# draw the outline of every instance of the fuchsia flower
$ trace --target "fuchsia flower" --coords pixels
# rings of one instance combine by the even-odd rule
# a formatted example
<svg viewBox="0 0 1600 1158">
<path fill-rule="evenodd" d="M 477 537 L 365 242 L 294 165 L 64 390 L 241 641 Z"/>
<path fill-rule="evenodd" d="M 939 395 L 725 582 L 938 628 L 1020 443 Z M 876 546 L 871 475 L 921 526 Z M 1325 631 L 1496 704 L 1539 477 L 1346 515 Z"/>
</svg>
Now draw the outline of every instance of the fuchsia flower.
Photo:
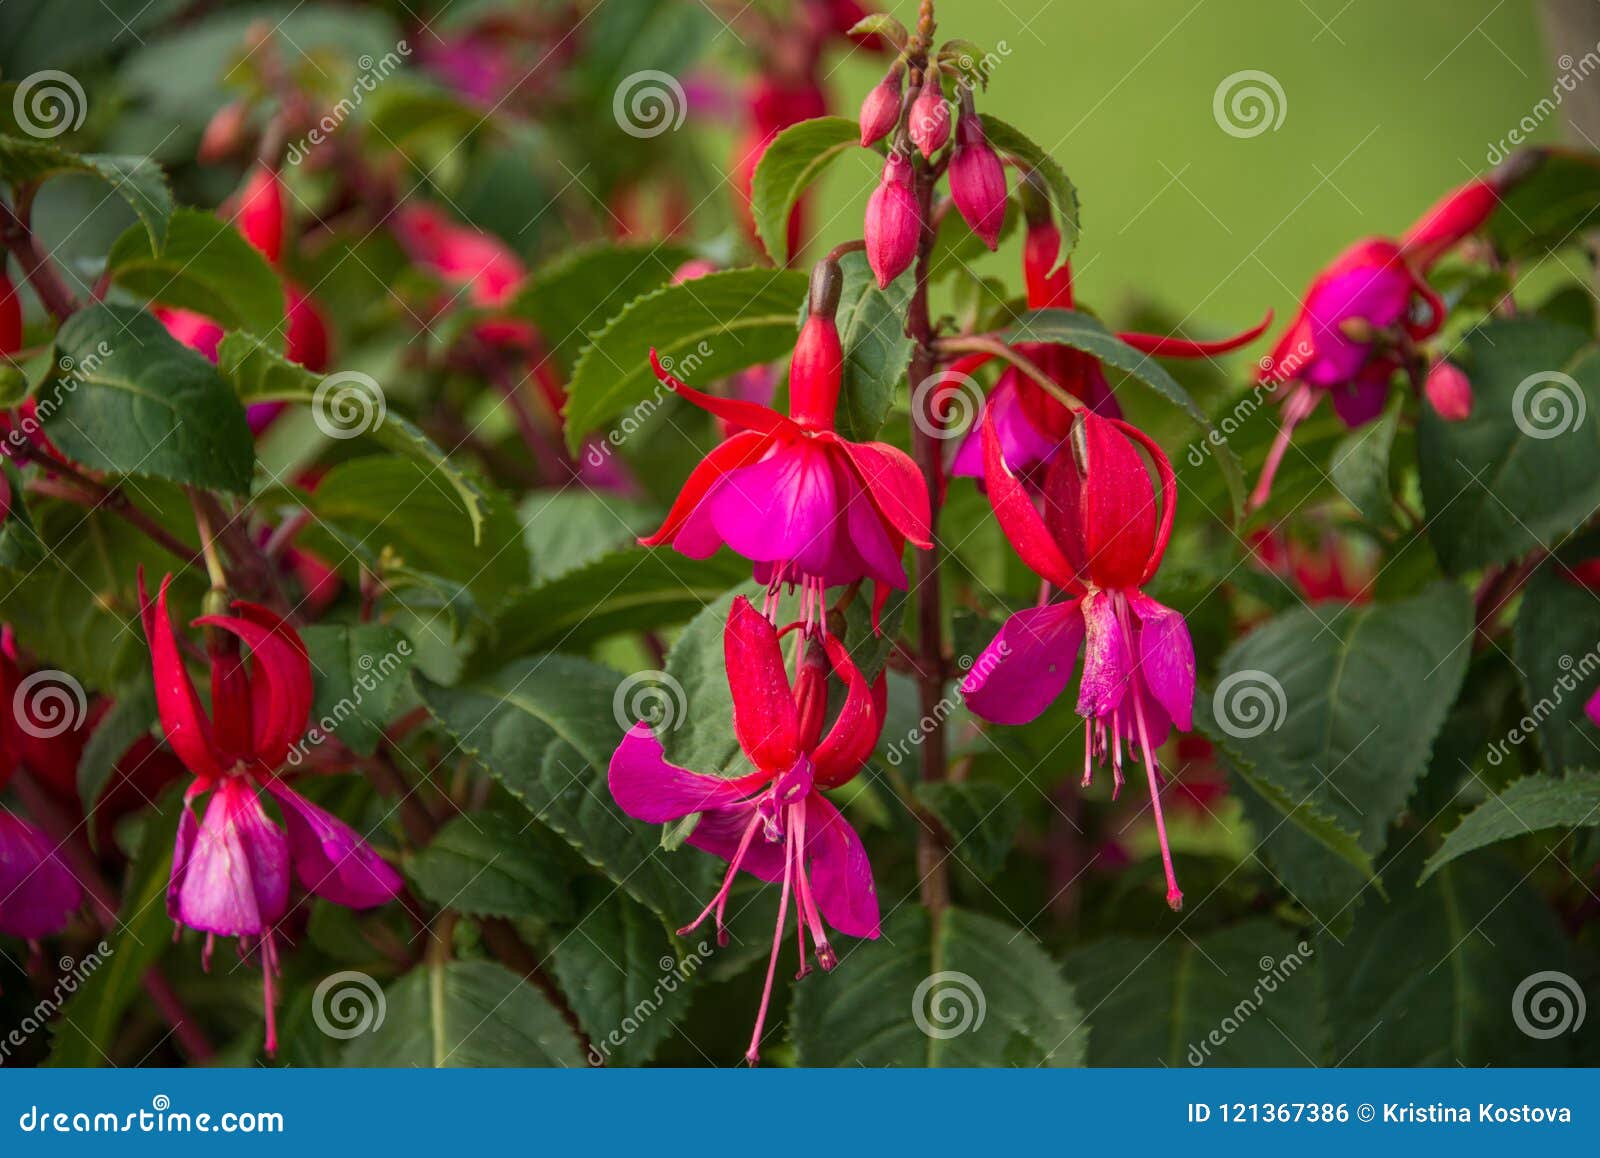
<svg viewBox="0 0 1600 1158">
<path fill-rule="evenodd" d="M 1170 463 L 1155 442 L 1130 424 L 1079 411 L 1081 468 L 1074 454 L 1057 456 L 1044 480 L 1042 516 L 1028 490 L 1006 465 L 992 418 L 983 425 L 989 496 L 1002 530 L 1027 565 L 1070 598 L 1013 614 L 961 683 L 967 705 L 984 720 L 1011 725 L 1030 723 L 1061 695 L 1071 677 L 1081 645 L 1084 655 L 1077 711 L 1087 722 L 1083 784 L 1090 784 L 1094 755 L 1112 762 L 1115 790 L 1122 786 L 1123 743 L 1145 764 L 1172 909 L 1182 908 L 1161 807 L 1157 752 L 1173 728 L 1191 730 L 1196 661 L 1183 615 L 1145 595 L 1141 588 L 1154 576 L 1171 533 L 1176 484 Z M 1159 501 L 1140 447 L 1148 456 L 1160 481 Z"/>
<path fill-rule="evenodd" d="M 0 934 L 34 941 L 62 930 L 82 901 L 82 891 L 77 881 L 56 853 L 54 844 L 44 832 L 0 807 Z M 0 721 L 0 789 L 5 786 L 22 762 L 25 745 L 32 738 L 19 726 L 13 711 L 19 674 L 15 666 L 8 661 L 0 664 L 0 693 L 4 698 L 4 714 Z"/>
<path fill-rule="evenodd" d="M 902 91 L 904 76 L 904 64 L 898 61 L 878 84 L 865 97 L 859 114 L 860 144 L 865 148 L 888 135 L 898 124 L 902 109 Z"/>
<path fill-rule="evenodd" d="M 1324 393 L 1330 396 L 1336 413 L 1348 427 L 1360 426 L 1378 416 L 1387 400 L 1390 381 L 1416 343 L 1434 335 L 1445 322 L 1446 307 L 1424 277 L 1431 266 L 1485 223 L 1514 171 L 1505 169 L 1457 188 L 1429 209 L 1400 240 L 1368 238 L 1351 245 L 1311 282 L 1295 320 L 1264 363 L 1258 380 L 1275 386 L 1297 383 L 1283 395 L 1284 417 L 1251 500 L 1253 507 L 1265 502 L 1296 425 L 1312 414 Z"/>
<path fill-rule="evenodd" d="M 970 89 L 964 87 L 961 94 L 961 109 L 956 131 L 956 143 L 949 165 L 949 181 L 952 198 L 963 218 L 990 250 L 996 249 L 1006 210 L 1007 192 L 1003 165 L 988 140 L 973 106 Z"/>
<path fill-rule="evenodd" d="M 983 410 L 959 448 L 950 468 L 954 476 L 985 478 L 983 419 L 991 416 L 1007 468 L 1023 475 L 1051 462 L 1065 444 L 1075 418 L 1071 410 L 1028 375 L 1008 365 L 985 400 Z M 1021 185 L 1029 214 L 1023 261 L 1028 308 L 1074 308 L 1073 276 L 1069 260 L 1058 263 L 1062 235 L 1049 214 L 1048 205 L 1030 196 L 1030 185 Z M 1103 417 L 1120 418 L 1122 413 L 1099 359 L 1069 346 L 1045 343 L 1020 343 L 1015 347 L 1066 393 Z M 1148 355 L 1177 358 L 1211 357 L 1231 352 L 1257 339 L 1272 322 L 1270 310 L 1258 325 L 1219 341 L 1199 341 L 1135 332 L 1118 333 L 1119 339 Z M 952 374 L 967 374 L 989 360 L 987 355 L 976 355 L 952 366 Z"/>
<path fill-rule="evenodd" d="M 878 608 L 890 587 L 904 589 L 908 584 L 901 557 L 907 539 L 922 549 L 931 545 L 929 499 L 925 484 L 907 454 L 883 442 L 848 442 L 833 429 L 844 360 L 834 317 L 841 287 L 838 266 L 824 262 L 813 277 L 810 311 L 791 360 L 789 416 L 755 402 L 715 397 L 690 388 L 666 371 L 652 349 L 652 366 L 659 380 L 687 400 L 737 428 L 737 432 L 709 453 L 689 477 L 658 532 L 639 541 L 646 546 L 670 545 L 691 558 L 707 558 L 725 544 L 754 563 L 754 578 L 768 587 L 767 611 L 773 615 L 783 585 L 803 589 L 802 616 L 809 625 L 822 622 L 824 589 L 872 578 L 878 585 Z"/>
<path fill-rule="evenodd" d="M 780 645 L 780 632 L 742 596 L 734 601 L 723 639 L 738 742 L 756 771 L 731 780 L 670 765 L 648 723 L 635 724 L 617 748 L 609 769 L 609 789 L 624 812 L 648 823 L 668 823 L 697 812 L 703 814 L 687 842 L 729 862 L 724 883 L 698 917 L 678 933 L 684 936 L 713 915 L 720 945 L 728 941 L 723 917 L 739 871 L 782 886 L 766 982 L 746 1060 L 756 1064 L 791 897 L 795 903 L 799 951 L 797 979 L 809 972 L 806 944 L 808 934 L 819 966 L 828 971 L 838 962 L 823 923 L 848 936 L 876 939 L 879 934 L 879 908 L 867 854 L 858 834 L 820 791 L 847 783 L 867 761 L 882 730 L 884 679 L 871 688 L 838 639 L 804 633 L 798 677 L 791 689 Z M 824 734 L 829 668 L 845 685 L 844 703 L 831 727 Z"/>
<path fill-rule="evenodd" d="M 276 1047 L 274 984 L 279 965 L 274 928 L 288 910 L 291 866 L 303 889 L 351 909 L 371 908 L 395 897 L 402 886 L 399 876 L 355 831 L 281 782 L 278 773 L 307 726 L 313 692 L 309 655 L 294 627 L 261 606 L 241 601 L 233 603 L 234 616 L 208 615 L 193 621 L 223 640 L 225 632 L 249 649 L 249 664 L 235 649 L 217 644 L 210 648 L 212 715 L 208 719 L 186 668 L 169 617 L 167 597 L 171 576 L 164 577 L 156 601 L 149 600 L 140 574 L 141 616 L 151 653 L 159 715 L 166 741 L 195 778 L 185 797 L 168 888 L 168 912 L 176 922 L 206 933 L 204 959 L 208 966 L 216 936 L 238 937 L 241 955 L 257 952 L 263 969 L 268 1053 Z M 269 817 L 263 793 L 276 802 L 284 826 Z M 211 794 L 202 818 L 197 819 L 196 801 Z"/>
<path fill-rule="evenodd" d="M 1471 415 L 1474 399 L 1473 387 L 1465 372 L 1454 363 L 1446 359 L 1440 359 L 1430 369 L 1424 385 L 1424 392 L 1429 402 L 1444 420 L 1452 422 L 1465 420 Z"/>
<path fill-rule="evenodd" d="M 885 160 L 879 184 L 869 198 L 864 220 L 864 236 L 868 260 L 880 288 L 884 288 L 912 265 L 916 257 L 922 226 L 921 213 L 913 187 L 913 173 L 910 161 L 899 147 L 891 148 Z"/>
<path fill-rule="evenodd" d="M 949 140 L 951 124 L 950 112 L 937 71 L 930 68 L 910 108 L 908 127 L 910 138 L 926 158 L 931 160 L 933 156 Z"/>
<path fill-rule="evenodd" d="M 504 304 L 512 295 L 527 273 L 520 258 L 495 237 L 470 227 L 457 224 L 440 210 L 422 203 L 409 203 L 396 209 L 390 222 L 394 235 L 413 261 L 431 270 L 450 283 L 465 288 L 473 306 L 488 307 Z"/>
</svg>

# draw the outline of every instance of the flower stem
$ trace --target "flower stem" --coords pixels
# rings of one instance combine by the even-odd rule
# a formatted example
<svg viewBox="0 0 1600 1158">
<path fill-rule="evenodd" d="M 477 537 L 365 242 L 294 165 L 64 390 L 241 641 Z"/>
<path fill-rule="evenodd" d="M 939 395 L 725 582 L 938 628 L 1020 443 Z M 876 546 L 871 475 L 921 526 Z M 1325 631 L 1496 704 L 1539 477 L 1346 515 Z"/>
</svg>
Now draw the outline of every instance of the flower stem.
<svg viewBox="0 0 1600 1158">
<path fill-rule="evenodd" d="M 43 249 L 31 227 L 31 212 L 32 188 L 15 191 L 15 209 L 0 200 L 0 241 L 16 258 L 26 278 L 47 310 L 59 320 L 64 320 L 79 308 L 78 302 Z"/>
</svg>

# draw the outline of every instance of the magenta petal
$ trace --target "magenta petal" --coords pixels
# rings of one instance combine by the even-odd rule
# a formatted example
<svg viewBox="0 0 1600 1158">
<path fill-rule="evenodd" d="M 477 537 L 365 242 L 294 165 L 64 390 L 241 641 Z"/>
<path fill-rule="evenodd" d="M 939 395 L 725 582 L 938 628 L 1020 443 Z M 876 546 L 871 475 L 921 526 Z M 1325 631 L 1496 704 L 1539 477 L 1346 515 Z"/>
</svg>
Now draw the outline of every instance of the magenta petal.
<svg viewBox="0 0 1600 1158">
<path fill-rule="evenodd" d="M 1135 593 L 1128 598 L 1140 625 L 1137 633 L 1140 670 L 1144 682 L 1174 724 L 1182 731 L 1192 730 L 1192 712 L 1196 675 L 1195 655 L 1183 615 L 1140 593 Z"/>
<path fill-rule="evenodd" d="M 1381 359 L 1368 365 L 1347 385 L 1338 385 L 1330 388 L 1329 393 L 1336 414 L 1347 427 L 1356 428 L 1376 419 L 1382 412 L 1388 399 L 1393 368 L 1391 363 Z"/>
<path fill-rule="evenodd" d="M 199 830 L 199 822 L 193 810 L 193 799 L 203 791 L 197 781 L 185 794 L 177 831 L 166 899 L 168 915 L 175 921 L 180 921 L 180 899 L 188 865 Z"/>
<path fill-rule="evenodd" d="M 689 845 L 732 863 L 751 820 L 756 816 L 755 803 L 750 803 L 706 811 L 687 841 Z M 766 840 L 763 830 L 758 829 L 739 861 L 739 869 L 767 882 L 775 883 L 784 877 L 785 847 L 783 841 L 773 842 Z"/>
<path fill-rule="evenodd" d="M 982 443 L 982 422 L 985 415 L 992 413 L 1004 460 L 1016 473 L 1022 473 L 1050 458 L 1061 444 L 1038 430 L 1029 418 L 1018 394 L 1019 371 L 1008 369 L 1003 373 L 970 427 L 952 464 L 951 471 L 953 476 L 982 478 L 984 474 L 984 455 Z"/>
<path fill-rule="evenodd" d="M 805 803 L 807 814 L 807 853 L 812 892 L 823 917 L 831 927 L 849 936 L 876 939 L 879 935 L 879 907 L 870 863 L 860 837 L 833 805 L 818 793 L 813 793 Z"/>
<path fill-rule="evenodd" d="M 984 720 L 1007 725 L 1026 724 L 1039 716 L 1064 690 L 1072 674 L 1085 629 L 1078 600 L 1022 611 L 1011 616 L 971 667 L 960 687 L 968 707 Z"/>
<path fill-rule="evenodd" d="M 0 933 L 31 940 L 57 933 L 64 927 L 81 902 L 82 894 L 76 879 L 56 855 L 52 843 L 45 834 L 24 820 L 0 809 Z"/>
<path fill-rule="evenodd" d="M 836 540 L 840 526 L 841 498 L 828 452 L 803 441 L 785 446 L 757 464 L 731 471 L 707 502 L 718 531 L 734 551 L 755 562 L 794 561 L 803 572 L 822 575 L 835 565 Z"/>
<path fill-rule="evenodd" d="M 823 575 L 828 585 L 842 585 L 864 578 L 871 578 L 903 591 L 908 584 L 896 535 L 891 534 L 866 491 L 845 468 L 839 480 L 842 492 L 846 495 L 847 533 L 842 545 L 853 549 L 854 559 L 843 573 Z"/>
<path fill-rule="evenodd" d="M 285 836 L 268 818 L 253 787 L 236 778 L 223 781 L 212 795 L 185 868 L 179 896 L 179 920 L 190 927 L 223 936 L 262 934 L 283 915 L 288 903 L 289 859 Z"/>
<path fill-rule="evenodd" d="M 372 908 L 393 898 L 403 885 L 397 872 L 374 851 L 360 835 L 342 821 L 278 782 L 268 786 L 282 807 L 286 824 L 289 854 L 299 880 L 306 889 L 334 903 L 353 909 Z"/>
<path fill-rule="evenodd" d="M 613 755 L 608 776 L 610 790 L 618 805 L 631 816 L 650 823 L 666 823 L 696 812 L 728 808 L 741 802 L 743 795 L 734 782 L 681 769 L 666 761 L 659 741 L 648 724 L 640 721 L 627 733 Z"/>
<path fill-rule="evenodd" d="M 1121 705 L 1127 685 L 1130 660 L 1114 604 L 1115 595 L 1104 591 L 1094 591 L 1082 599 L 1086 636 L 1083 671 L 1077 708 L 1079 714 L 1087 718 L 1106 718 Z"/>
</svg>

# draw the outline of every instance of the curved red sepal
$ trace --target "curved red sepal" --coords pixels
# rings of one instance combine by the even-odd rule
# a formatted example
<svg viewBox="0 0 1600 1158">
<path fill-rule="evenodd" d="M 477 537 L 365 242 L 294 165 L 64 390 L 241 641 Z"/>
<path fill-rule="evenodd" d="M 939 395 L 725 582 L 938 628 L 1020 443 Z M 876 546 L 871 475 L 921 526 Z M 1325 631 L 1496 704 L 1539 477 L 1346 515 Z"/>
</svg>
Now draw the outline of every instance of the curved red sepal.
<svg viewBox="0 0 1600 1158">
<path fill-rule="evenodd" d="M 237 600 L 232 606 L 239 616 L 208 616 L 195 620 L 197 625 L 211 626 L 232 633 L 250 648 L 253 665 L 251 684 L 254 757 L 266 768 L 275 769 L 284 763 L 292 744 L 304 733 L 312 702 L 312 671 L 308 653 L 295 628 L 262 606 Z"/>
<path fill-rule="evenodd" d="M 733 701 L 734 729 L 743 751 L 759 769 L 788 769 L 798 757 L 799 727 L 798 712 L 788 678 L 776 630 L 743 595 L 733 601 L 724 635 L 725 665 Z"/>
<path fill-rule="evenodd" d="M 1124 433 L 1137 441 L 1144 447 L 1156 469 L 1160 488 L 1160 520 L 1151 554 L 1140 581 L 1141 586 L 1153 576 L 1159 567 L 1170 539 L 1175 516 L 1176 502 L 1176 490 L 1175 473 L 1166 454 L 1150 436 L 1131 424 L 1120 420 L 1113 420 Z"/>
<path fill-rule="evenodd" d="M 654 534 L 638 539 L 641 546 L 651 547 L 671 543 L 684 523 L 718 480 L 731 471 L 758 461 L 772 443 L 772 436 L 752 431 L 740 431 L 711 450 L 689 475 L 661 526 Z"/>
<path fill-rule="evenodd" d="M 167 602 L 171 573 L 163 577 L 156 602 L 149 599 L 141 567 L 138 576 L 141 616 L 150 648 L 158 713 L 166 741 L 188 769 L 198 777 L 207 780 L 220 778 L 224 771 L 219 758 L 210 725 L 184 663 L 170 619 Z"/>
<path fill-rule="evenodd" d="M 860 771 L 876 746 L 883 726 L 883 713 L 879 710 L 873 690 L 836 636 L 827 636 L 824 642 L 834 673 L 846 684 L 846 699 L 835 722 L 813 753 L 815 783 L 822 787 L 836 787 L 845 783 Z"/>
<path fill-rule="evenodd" d="M 802 433 L 801 427 L 790 418 L 769 407 L 750 401 L 727 399 L 704 393 L 686 385 L 663 367 L 655 349 L 650 350 L 650 360 L 653 372 L 661 383 L 699 408 L 738 427 L 764 434 L 797 437 Z"/>
<path fill-rule="evenodd" d="M 1024 486 L 1005 464 L 992 414 L 985 414 L 982 433 L 985 462 L 985 479 L 990 500 L 1003 533 L 1026 565 L 1037 574 L 1057 586 L 1072 591 L 1082 591 L 1082 585 L 1075 571 L 1038 512 Z"/>
<path fill-rule="evenodd" d="M 1047 517 L 1070 517 L 1076 501 L 1077 521 L 1084 553 L 1084 570 L 1095 586 L 1105 589 L 1132 588 L 1139 584 L 1154 550 L 1157 534 L 1156 494 L 1143 456 L 1122 430 L 1126 424 L 1085 411 L 1081 416 L 1084 458 L 1081 479 L 1073 455 L 1059 455 L 1046 480 Z M 1057 541 L 1069 541 L 1068 525 L 1056 534 Z"/>
<path fill-rule="evenodd" d="M 1499 203 L 1499 191 L 1488 179 L 1476 178 L 1452 191 L 1429 208 L 1401 238 L 1401 248 L 1407 260 L 1420 269 L 1426 269 L 1451 249 L 1483 225 Z"/>
<path fill-rule="evenodd" d="M 825 433 L 818 438 L 838 445 L 845 451 L 877 509 L 890 524 L 916 546 L 923 549 L 931 547 L 931 511 L 926 483 L 907 454 L 897 448 L 881 442 L 856 443 Z"/>
<path fill-rule="evenodd" d="M 1116 335 L 1125 343 L 1144 353 L 1159 357 L 1191 358 L 1212 356 L 1230 352 L 1254 341 L 1268 329 L 1274 320 L 1273 311 L 1269 309 L 1262 321 L 1255 326 L 1227 338 L 1210 341 L 1201 341 L 1135 332 L 1124 332 Z"/>
</svg>

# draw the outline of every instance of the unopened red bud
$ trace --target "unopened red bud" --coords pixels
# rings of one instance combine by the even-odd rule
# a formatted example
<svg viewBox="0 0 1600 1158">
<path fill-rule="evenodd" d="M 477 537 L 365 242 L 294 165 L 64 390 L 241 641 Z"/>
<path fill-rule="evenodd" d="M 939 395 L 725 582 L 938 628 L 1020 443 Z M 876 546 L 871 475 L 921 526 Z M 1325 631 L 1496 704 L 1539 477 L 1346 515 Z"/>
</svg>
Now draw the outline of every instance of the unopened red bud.
<svg viewBox="0 0 1600 1158">
<path fill-rule="evenodd" d="M 281 256 L 286 232 L 286 211 L 281 180 L 277 174 L 264 166 L 257 166 L 250 174 L 240 196 L 237 223 L 238 229 L 247 241 L 265 256 L 269 262 L 276 264 Z"/>
<path fill-rule="evenodd" d="M 949 167 L 949 180 L 952 197 L 963 218 L 991 250 L 995 249 L 1004 220 L 1007 195 L 1004 168 L 998 156 L 988 142 L 976 115 L 966 103 L 958 124 L 956 146 Z"/>
<path fill-rule="evenodd" d="M 910 137 L 926 158 L 931 158 L 948 141 L 950 134 L 950 113 L 937 73 L 931 70 L 911 105 L 909 123 Z"/>
<path fill-rule="evenodd" d="M 15 352 L 21 348 L 23 336 L 23 321 L 20 297 L 5 274 L 0 269 L 0 355 L 7 355 Z"/>
<path fill-rule="evenodd" d="M 209 121 L 203 133 L 197 152 L 197 159 L 203 164 L 215 164 L 239 153 L 244 147 L 248 133 L 248 108 L 244 101 L 235 101 L 223 106 Z"/>
<path fill-rule="evenodd" d="M 903 66 L 897 65 L 867 95 L 862 104 L 860 114 L 860 142 L 863 147 L 868 146 L 892 132 L 901 117 Z"/>
<path fill-rule="evenodd" d="M 811 429 L 832 429 L 842 380 L 843 352 L 835 317 L 842 289 L 842 274 L 836 262 L 822 261 L 813 271 L 807 317 L 795 346 L 790 365 L 790 415 L 798 424 Z"/>
<path fill-rule="evenodd" d="M 1469 417 L 1472 411 L 1474 399 L 1471 383 L 1464 371 L 1448 360 L 1439 360 L 1429 371 L 1424 388 L 1427 399 L 1442 419 L 1451 422 L 1461 421 Z"/>
<path fill-rule="evenodd" d="M 910 267 L 915 259 L 921 230 L 920 212 L 913 186 L 912 166 L 906 156 L 897 148 L 886 159 L 879 185 L 870 197 L 865 215 L 864 232 L 868 260 L 881 289 Z"/>
</svg>

